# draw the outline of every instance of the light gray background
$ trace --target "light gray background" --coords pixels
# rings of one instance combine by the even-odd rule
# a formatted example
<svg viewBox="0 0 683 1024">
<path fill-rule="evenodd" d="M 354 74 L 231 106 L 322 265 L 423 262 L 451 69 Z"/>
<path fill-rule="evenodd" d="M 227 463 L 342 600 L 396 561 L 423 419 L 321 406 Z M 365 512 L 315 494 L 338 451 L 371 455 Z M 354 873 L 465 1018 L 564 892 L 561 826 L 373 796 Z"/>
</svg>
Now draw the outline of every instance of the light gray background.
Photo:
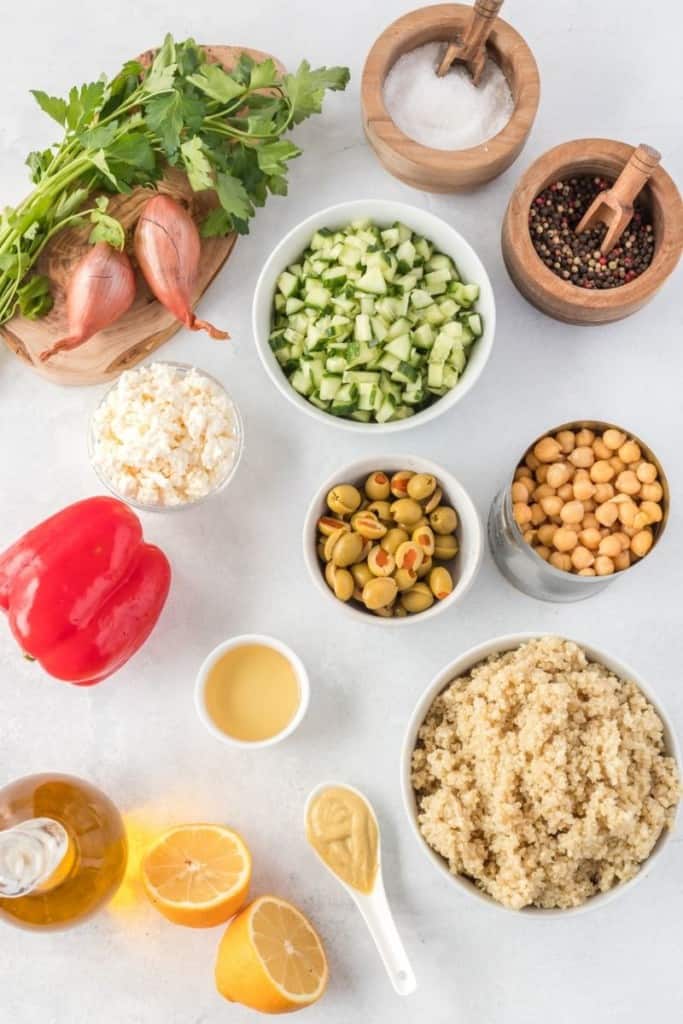
<svg viewBox="0 0 683 1024">
<path fill-rule="evenodd" d="M 89 777 L 146 828 L 199 819 L 229 822 L 244 833 L 255 855 L 254 893 L 273 891 L 298 902 L 313 917 L 326 942 L 331 968 L 330 991 L 304 1018 L 311 1024 L 385 1023 L 564 1024 L 678 1019 L 683 1001 L 680 956 L 683 909 L 683 845 L 679 837 L 645 883 L 603 910 L 573 919 L 542 921 L 496 912 L 458 895 L 434 870 L 408 830 L 399 794 L 399 752 L 406 721 L 418 696 L 440 667 L 467 648 L 499 633 L 521 630 L 557 631 L 601 645 L 643 672 L 683 735 L 681 605 L 682 521 L 680 270 L 645 311 L 622 323 L 590 330 L 559 325 L 529 307 L 511 286 L 501 261 L 498 236 L 505 206 L 516 179 L 535 157 L 562 140 L 594 135 L 655 144 L 673 176 L 682 179 L 680 36 L 683 24 L 676 0 L 660 3 L 656 19 L 641 3 L 510 0 L 505 13 L 535 50 L 542 77 L 542 104 L 530 141 L 517 163 L 497 181 L 473 196 L 436 197 L 412 191 L 385 174 L 362 138 L 358 82 L 365 54 L 382 28 L 414 4 L 376 0 L 218 3 L 142 0 L 95 4 L 22 0 L 4 24 L 0 101 L 1 203 L 19 201 L 28 189 L 23 157 L 56 135 L 29 95 L 30 87 L 58 94 L 160 41 L 166 30 L 204 42 L 250 44 L 274 52 L 292 67 L 304 56 L 314 64 L 347 63 L 354 75 L 348 92 L 328 98 L 325 113 L 296 132 L 306 154 L 292 168 L 290 197 L 270 201 L 201 305 L 201 314 L 233 332 L 226 345 L 182 330 L 163 350 L 163 357 L 193 361 L 223 379 L 245 415 L 246 455 L 236 479 L 221 499 L 187 514 L 144 518 L 147 535 L 166 550 L 174 566 L 174 586 L 162 620 L 143 651 L 118 676 L 89 692 L 58 684 L 22 659 L 4 625 L 0 633 L 2 704 L 0 780 L 52 768 Z M 615 420 L 643 436 L 659 454 L 671 478 L 673 510 L 667 537 L 650 561 L 591 601 L 573 606 L 542 604 L 515 592 L 498 574 L 489 557 L 464 605 L 443 618 L 396 633 L 358 626 L 319 601 L 303 567 L 300 532 L 309 496 L 334 468 L 373 451 L 414 452 L 444 463 L 470 490 L 482 515 L 528 441 L 550 426 L 580 416 Z M 489 270 L 497 297 L 499 326 L 492 358 L 482 380 L 461 405 L 431 425 L 377 443 L 313 424 L 277 394 L 259 364 L 250 329 L 250 299 L 263 260 L 285 231 L 324 204 L 365 196 L 392 197 L 438 212 L 471 240 Z M 172 926 L 143 902 L 60 935 L 0 930 L 0 1019 L 3 1024 L 208 1024 L 256 1020 L 249 1011 L 226 1004 L 215 994 L 211 972 L 220 930 L 196 932 Z M 61 506 L 100 491 L 86 456 L 86 423 L 103 389 L 61 390 L 33 374 L 3 348 L 0 352 L 0 548 Z M 313 690 L 309 716 L 294 738 L 270 751 L 235 754 L 209 737 L 194 715 L 191 690 L 200 661 L 219 640 L 244 631 L 271 632 L 294 646 L 309 667 Z M 403 1003 L 394 995 L 357 913 L 307 849 L 300 822 L 309 788 L 330 776 L 362 786 L 376 805 L 382 825 L 387 888 L 419 980 L 419 992 Z"/>
</svg>

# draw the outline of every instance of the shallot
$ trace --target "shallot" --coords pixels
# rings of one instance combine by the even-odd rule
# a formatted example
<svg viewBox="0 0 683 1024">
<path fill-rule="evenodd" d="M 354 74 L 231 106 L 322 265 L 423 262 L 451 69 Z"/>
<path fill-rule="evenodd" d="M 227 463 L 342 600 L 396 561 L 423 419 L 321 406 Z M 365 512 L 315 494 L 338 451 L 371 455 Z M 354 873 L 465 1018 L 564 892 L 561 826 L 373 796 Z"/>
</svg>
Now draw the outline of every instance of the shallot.
<svg viewBox="0 0 683 1024">
<path fill-rule="evenodd" d="M 227 333 L 219 330 L 209 323 L 196 317 L 191 308 L 191 302 L 195 291 L 201 251 L 199 232 L 189 212 L 167 195 L 159 194 L 147 202 L 138 221 L 135 233 L 135 252 L 140 268 L 154 296 L 180 321 L 192 330 L 205 330 L 212 338 L 221 339 L 229 337 Z"/>
<path fill-rule="evenodd" d="M 58 352 L 74 349 L 82 344 L 95 334 L 118 320 L 130 307 L 134 301 L 136 289 L 135 275 L 130 260 L 126 254 L 113 248 L 105 242 L 98 242 L 76 265 L 67 288 L 66 306 L 69 333 L 40 354 L 40 360 L 44 362 Z"/>
</svg>

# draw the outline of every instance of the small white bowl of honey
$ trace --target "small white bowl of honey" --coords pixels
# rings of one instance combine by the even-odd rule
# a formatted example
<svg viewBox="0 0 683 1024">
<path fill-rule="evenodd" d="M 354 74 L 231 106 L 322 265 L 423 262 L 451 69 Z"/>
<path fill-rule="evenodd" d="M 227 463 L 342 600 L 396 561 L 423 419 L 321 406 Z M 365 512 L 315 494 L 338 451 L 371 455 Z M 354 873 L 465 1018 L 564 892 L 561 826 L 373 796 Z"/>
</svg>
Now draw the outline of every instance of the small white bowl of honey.
<svg viewBox="0 0 683 1024">
<path fill-rule="evenodd" d="M 299 657 L 286 645 L 276 638 L 258 634 L 245 634 L 226 640 L 211 651 L 199 669 L 195 686 L 195 706 L 200 719 L 211 734 L 224 743 L 241 748 L 259 748 L 274 745 L 293 733 L 303 719 L 309 703 L 310 686 L 307 672 Z"/>
</svg>

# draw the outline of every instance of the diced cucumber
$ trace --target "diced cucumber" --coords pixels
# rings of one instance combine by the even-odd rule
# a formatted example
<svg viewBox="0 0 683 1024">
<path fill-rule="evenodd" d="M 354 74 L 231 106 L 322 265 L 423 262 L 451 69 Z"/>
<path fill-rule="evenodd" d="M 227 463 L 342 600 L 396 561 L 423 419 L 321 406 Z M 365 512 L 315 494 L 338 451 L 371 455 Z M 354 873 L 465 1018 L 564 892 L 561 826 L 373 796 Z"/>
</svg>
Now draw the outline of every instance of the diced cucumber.
<svg viewBox="0 0 683 1024">
<path fill-rule="evenodd" d="M 334 399 L 342 385 L 342 378 L 341 376 L 328 373 L 324 373 L 319 387 L 320 399 L 330 401 Z"/>
<path fill-rule="evenodd" d="M 469 328 L 475 337 L 481 336 L 483 328 L 481 318 L 479 314 L 472 314 L 468 316 L 467 320 Z"/>
<path fill-rule="evenodd" d="M 387 289 L 386 281 L 381 271 L 378 267 L 370 267 L 357 283 L 359 290 L 377 295 L 382 295 L 386 293 Z"/>
<path fill-rule="evenodd" d="M 382 403 L 376 413 L 376 421 L 379 423 L 383 423 L 389 421 L 394 416 L 396 409 L 396 403 L 393 397 L 389 394 L 385 394 Z"/>
<path fill-rule="evenodd" d="M 296 291 L 298 287 L 298 278 L 291 273 L 285 271 L 278 276 L 277 284 L 282 294 L 287 298 L 291 297 Z"/>
<path fill-rule="evenodd" d="M 369 315 L 362 313 L 357 315 L 355 319 L 354 336 L 355 340 L 367 342 L 371 341 L 373 337 L 371 324 Z"/>
<path fill-rule="evenodd" d="M 395 356 L 400 360 L 407 360 L 409 356 L 411 347 L 410 334 L 406 333 L 389 341 L 385 346 L 385 352 Z"/>
</svg>

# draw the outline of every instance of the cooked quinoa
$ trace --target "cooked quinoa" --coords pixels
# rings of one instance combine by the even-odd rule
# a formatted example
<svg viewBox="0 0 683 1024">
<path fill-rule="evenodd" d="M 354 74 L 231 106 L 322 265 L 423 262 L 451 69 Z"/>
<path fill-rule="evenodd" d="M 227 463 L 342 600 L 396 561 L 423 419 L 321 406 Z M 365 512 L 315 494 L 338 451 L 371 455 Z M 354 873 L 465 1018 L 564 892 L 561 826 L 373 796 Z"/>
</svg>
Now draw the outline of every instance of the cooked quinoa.
<svg viewBox="0 0 683 1024">
<path fill-rule="evenodd" d="M 550 636 L 532 640 L 509 652 L 494 655 L 451 683 L 434 701 L 420 729 L 413 757 L 412 783 L 417 797 L 419 827 L 428 844 L 447 861 L 452 874 L 468 876 L 485 892 L 507 907 L 565 908 L 578 906 L 593 896 L 633 877 L 651 852 L 662 831 L 671 826 L 681 789 L 675 760 L 664 753 L 663 725 L 656 711 L 633 682 L 620 679 L 601 664 L 590 661 L 579 645 Z"/>
</svg>

